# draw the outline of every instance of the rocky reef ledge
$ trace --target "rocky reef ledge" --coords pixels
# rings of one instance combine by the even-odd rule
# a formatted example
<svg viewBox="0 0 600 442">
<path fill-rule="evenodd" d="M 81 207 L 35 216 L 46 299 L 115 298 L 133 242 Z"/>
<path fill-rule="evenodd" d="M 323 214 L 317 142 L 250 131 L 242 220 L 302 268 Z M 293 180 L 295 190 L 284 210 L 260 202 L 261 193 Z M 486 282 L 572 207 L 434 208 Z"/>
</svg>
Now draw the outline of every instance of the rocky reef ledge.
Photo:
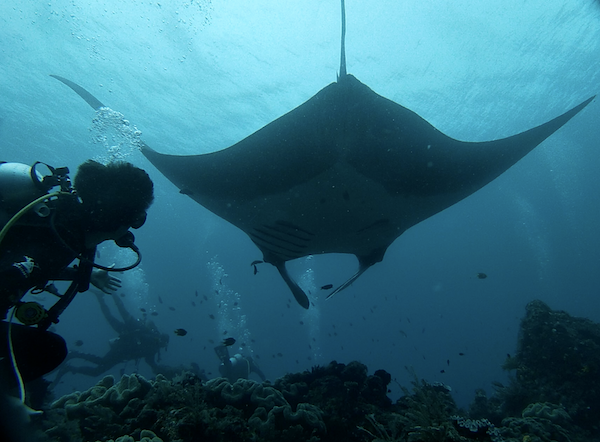
<svg viewBox="0 0 600 442">
<path fill-rule="evenodd" d="M 76 392 L 62 397 L 50 405 L 43 415 L 33 417 L 40 440 L 67 442 L 91 441 L 148 442 L 203 441 L 207 442 L 268 441 L 302 442 L 313 441 L 388 441 L 425 442 L 433 441 L 582 442 L 600 441 L 600 374 L 600 325 L 553 310 L 539 300 L 527 305 L 527 313 L 522 322 L 517 354 L 506 362 L 505 369 L 516 371 L 508 386 L 497 384 L 495 394 L 489 398 L 479 390 L 468 412 L 457 408 L 447 385 L 430 383 L 414 378 L 411 389 L 403 388 L 405 394 L 394 405 L 386 394 L 392 376 L 381 369 L 369 376 L 367 367 L 358 361 L 345 364 L 335 362 L 300 373 L 289 374 L 271 383 L 240 379 L 232 384 L 222 377 L 203 382 L 191 373 L 184 373 L 170 380 L 162 376 L 150 381 L 136 374 L 124 375 L 118 382 L 110 375 L 85 392 Z"/>
</svg>

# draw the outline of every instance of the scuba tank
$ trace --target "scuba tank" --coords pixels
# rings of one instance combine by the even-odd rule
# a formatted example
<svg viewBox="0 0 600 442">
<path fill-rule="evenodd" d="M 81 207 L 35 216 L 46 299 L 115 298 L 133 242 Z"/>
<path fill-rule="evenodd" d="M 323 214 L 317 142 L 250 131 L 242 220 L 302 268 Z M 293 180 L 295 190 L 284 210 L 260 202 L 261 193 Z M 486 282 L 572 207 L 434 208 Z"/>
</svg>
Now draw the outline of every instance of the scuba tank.
<svg viewBox="0 0 600 442">
<path fill-rule="evenodd" d="M 37 162 L 30 166 L 21 163 L 9 162 L 0 162 L 0 229 L 19 211 L 33 201 L 47 194 L 52 187 L 60 186 L 62 191 L 72 193 L 70 181 L 68 177 L 69 170 L 65 167 L 59 168 L 54 168 L 43 163 Z M 43 202 L 38 202 L 29 209 L 40 217 L 46 217 L 50 215 L 50 208 Z M 50 170 L 50 175 L 43 176 L 37 169 L 38 164 L 43 164 Z"/>
</svg>

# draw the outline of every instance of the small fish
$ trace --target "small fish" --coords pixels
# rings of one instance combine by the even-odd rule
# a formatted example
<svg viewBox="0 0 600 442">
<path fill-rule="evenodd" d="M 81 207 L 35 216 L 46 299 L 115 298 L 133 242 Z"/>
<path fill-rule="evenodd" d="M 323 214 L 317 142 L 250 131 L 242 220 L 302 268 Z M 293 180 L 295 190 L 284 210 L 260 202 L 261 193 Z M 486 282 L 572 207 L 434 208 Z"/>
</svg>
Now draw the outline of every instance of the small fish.
<svg viewBox="0 0 600 442">
<path fill-rule="evenodd" d="M 303 321 L 299 321 L 300 326 L 301 325 L 304 325 L 304 322 Z"/>
<path fill-rule="evenodd" d="M 203 295 L 203 299 L 205 300 L 209 300 L 208 299 L 206 295 Z M 218 292 L 217 293 L 218 295 Z"/>
<path fill-rule="evenodd" d="M 163 304 L 163 301 L 161 297 L 159 296 L 158 295 L 158 300 L 160 304 Z"/>
<path fill-rule="evenodd" d="M 281 353 L 277 353 L 278 358 L 279 357 L 283 357 L 283 354 Z"/>
<path fill-rule="evenodd" d="M 457 353 L 460 355 L 458 356 L 462 356 L 466 355 L 462 352 Z"/>
<path fill-rule="evenodd" d="M 235 344 L 236 340 L 234 338 L 230 337 L 223 340 L 222 343 L 225 346 L 231 346 Z"/>
<path fill-rule="evenodd" d="M 83 341 L 81 340 L 76 340 L 74 343 L 75 346 L 80 347 L 83 345 Z"/>
<path fill-rule="evenodd" d="M 185 195 L 191 195 L 194 193 L 189 189 L 185 188 L 181 188 L 183 189 L 180 189 L 179 193 Z"/>
<path fill-rule="evenodd" d="M 186 330 L 182 328 L 177 328 L 179 329 L 175 329 L 174 332 L 177 336 L 184 336 L 188 333 L 187 332 Z"/>
<path fill-rule="evenodd" d="M 485 279 L 487 278 L 487 274 L 483 273 L 478 273 L 476 274 L 477 278 L 481 279 Z"/>
<path fill-rule="evenodd" d="M 140 311 L 145 313 L 146 311 L 146 309 L 144 308 L 140 308 Z"/>
<path fill-rule="evenodd" d="M 175 308 L 171 306 L 169 306 L 169 310 L 174 311 L 175 311 Z"/>
<path fill-rule="evenodd" d="M 194 306 L 195 308 L 196 304 L 194 301 L 193 301 L 191 302 L 192 306 Z"/>
<path fill-rule="evenodd" d="M 207 315 L 209 316 L 209 318 L 214 320 L 215 318 L 216 317 L 212 314 Z"/>
<path fill-rule="evenodd" d="M 443 373 L 441 374 L 445 373 L 445 371 L 443 368 L 441 371 L 440 369 L 440 373 Z"/>
<path fill-rule="evenodd" d="M 399 333 L 406 338 L 407 337 L 407 333 L 405 331 L 401 330 L 400 329 Z"/>
<path fill-rule="evenodd" d="M 447 364 L 449 367 L 450 363 L 450 361 L 448 358 L 447 360 Z"/>
<path fill-rule="evenodd" d="M 152 314 L 150 315 L 154 316 L 158 316 L 158 312 L 154 311 L 150 313 Z"/>
<path fill-rule="evenodd" d="M 321 290 L 330 290 L 333 286 L 333 284 L 326 284 L 321 287 Z"/>
<path fill-rule="evenodd" d="M 253 272 L 255 276 L 258 272 L 257 266 L 255 265 L 254 264 L 254 268 Z"/>
</svg>

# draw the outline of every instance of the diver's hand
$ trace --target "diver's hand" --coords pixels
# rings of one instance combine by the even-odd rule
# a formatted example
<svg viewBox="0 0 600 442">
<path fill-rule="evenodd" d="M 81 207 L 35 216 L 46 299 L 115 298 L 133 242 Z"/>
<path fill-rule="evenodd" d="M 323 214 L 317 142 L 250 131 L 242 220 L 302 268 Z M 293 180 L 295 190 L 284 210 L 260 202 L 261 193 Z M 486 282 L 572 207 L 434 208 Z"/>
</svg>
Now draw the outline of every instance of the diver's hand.
<svg viewBox="0 0 600 442">
<path fill-rule="evenodd" d="M 98 269 L 93 269 L 90 279 L 91 284 L 106 294 L 111 294 L 121 287 L 121 280 L 113 276 L 107 271 Z"/>
</svg>

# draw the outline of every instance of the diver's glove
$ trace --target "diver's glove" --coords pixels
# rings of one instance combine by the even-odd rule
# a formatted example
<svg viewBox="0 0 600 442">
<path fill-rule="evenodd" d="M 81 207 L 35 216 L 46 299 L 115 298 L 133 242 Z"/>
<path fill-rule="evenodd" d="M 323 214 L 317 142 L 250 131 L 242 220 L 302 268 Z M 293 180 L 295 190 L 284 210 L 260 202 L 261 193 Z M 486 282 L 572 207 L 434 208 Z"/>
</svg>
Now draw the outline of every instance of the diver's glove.
<svg viewBox="0 0 600 442">
<path fill-rule="evenodd" d="M 94 269 L 91 274 L 90 279 L 91 284 L 106 294 L 111 294 L 121 287 L 121 280 L 113 276 L 107 271 L 98 269 Z"/>
<path fill-rule="evenodd" d="M 40 268 L 39 267 L 32 258 L 28 257 L 29 256 L 24 256 L 24 261 L 20 262 L 16 262 L 11 265 L 18 269 L 24 279 L 28 279 L 36 268 Z"/>
</svg>

